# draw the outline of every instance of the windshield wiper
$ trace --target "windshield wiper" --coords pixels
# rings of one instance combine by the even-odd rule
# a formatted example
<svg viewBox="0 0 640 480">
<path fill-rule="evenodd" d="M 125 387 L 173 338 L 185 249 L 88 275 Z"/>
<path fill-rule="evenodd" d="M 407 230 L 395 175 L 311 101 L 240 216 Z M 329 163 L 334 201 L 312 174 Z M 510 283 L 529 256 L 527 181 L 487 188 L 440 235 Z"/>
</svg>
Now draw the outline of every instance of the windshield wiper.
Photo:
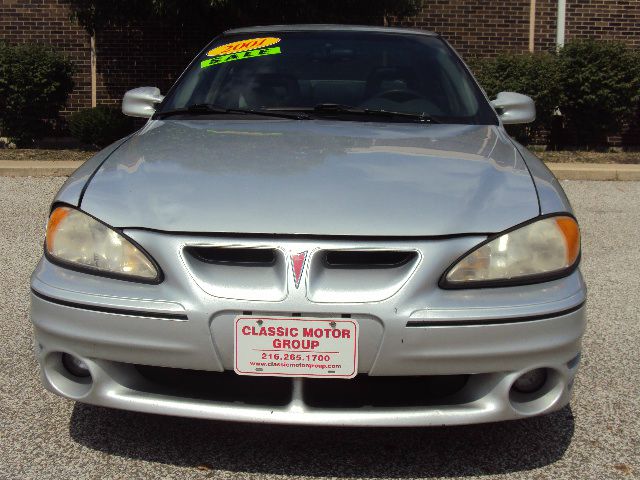
<svg viewBox="0 0 640 480">
<path fill-rule="evenodd" d="M 430 123 L 440 123 L 424 112 L 418 114 L 403 112 L 391 111 L 380 109 L 375 109 L 363 108 L 346 105 L 327 103 L 322 103 L 314 106 L 313 111 L 316 113 L 334 113 L 359 115 L 370 116 L 397 117 L 411 119 L 419 122 Z"/>
<path fill-rule="evenodd" d="M 176 115 L 197 115 L 220 114 L 249 114 L 273 117 L 301 120 L 310 119 L 310 116 L 304 113 L 292 113 L 259 109 L 251 109 L 229 108 L 213 104 L 201 103 L 191 105 L 187 107 L 157 113 L 155 118 L 162 119 Z"/>
<path fill-rule="evenodd" d="M 270 111 L 289 111 L 312 112 L 318 114 L 343 114 L 364 116 L 394 118 L 406 118 L 421 123 L 441 123 L 432 117 L 423 112 L 418 114 L 403 112 L 391 111 L 380 109 L 371 109 L 339 104 L 329 103 L 322 103 L 314 106 L 313 108 L 309 107 L 287 107 L 268 109 Z"/>
</svg>

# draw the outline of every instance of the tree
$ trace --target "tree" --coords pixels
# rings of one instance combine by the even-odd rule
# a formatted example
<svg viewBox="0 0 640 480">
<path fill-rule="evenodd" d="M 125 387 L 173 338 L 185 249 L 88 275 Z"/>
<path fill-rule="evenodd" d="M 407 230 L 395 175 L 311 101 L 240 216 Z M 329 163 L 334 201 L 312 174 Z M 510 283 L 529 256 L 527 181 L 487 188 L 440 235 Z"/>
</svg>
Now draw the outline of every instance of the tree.
<svg viewBox="0 0 640 480">
<path fill-rule="evenodd" d="M 568 42 L 558 53 L 558 58 L 561 76 L 560 82 L 562 90 L 560 109 L 565 117 L 568 131 L 573 138 L 573 143 L 579 146 L 594 146 L 606 144 L 607 135 L 619 132 L 624 125 L 631 121 L 640 100 L 640 54 L 623 43 L 591 40 Z"/>
<path fill-rule="evenodd" d="M 261 24 L 316 23 L 375 24 L 382 24 L 387 16 L 405 16 L 415 14 L 422 3 L 418 0 L 307 0 L 303 1 L 289 0 L 254 0 L 232 1 L 218 0 L 211 10 L 216 14 L 223 13 L 225 20 L 230 23 L 224 28 Z M 174 3 L 180 0 L 159 0 L 163 3 Z"/>
<path fill-rule="evenodd" d="M 349 23 L 382 24 L 386 17 L 391 15 L 402 16 L 416 13 L 421 0 L 219 0 L 68 0 L 73 16 L 90 36 L 91 64 L 92 106 L 96 107 L 97 61 L 96 38 L 98 33 L 108 27 L 129 26 L 149 19 L 185 27 L 205 27 L 212 33 L 234 27 L 258 24 L 293 23 Z"/>
<path fill-rule="evenodd" d="M 125 25 L 144 17 L 145 8 L 150 6 L 150 0 L 68 0 L 72 13 L 72 17 L 86 30 L 90 37 L 91 93 L 92 97 L 91 106 L 96 108 L 97 100 L 97 57 L 96 34 L 111 25 Z"/>
<path fill-rule="evenodd" d="M 535 101 L 537 114 L 535 122 L 529 125 L 507 125 L 509 133 L 519 141 L 526 144 L 534 140 L 543 132 L 551 132 L 554 120 L 554 113 L 559 105 L 561 94 L 560 75 L 556 55 L 552 53 L 532 53 L 520 54 L 506 53 L 493 58 L 475 59 L 470 62 L 472 70 L 489 97 L 493 99 L 500 91 L 512 91 L 528 95 Z"/>
<path fill-rule="evenodd" d="M 0 129 L 3 135 L 7 136 L 20 146 L 30 145 L 33 141 L 46 133 L 51 127 L 51 121 L 56 119 L 59 111 L 64 105 L 73 86 L 72 76 L 73 66 L 67 58 L 50 47 L 34 44 L 9 45 L 0 41 Z"/>
<path fill-rule="evenodd" d="M 172 24 L 189 25 L 205 25 L 220 29 L 257 24 L 292 23 L 313 23 L 382 24 L 386 16 L 403 16 L 415 14 L 421 4 L 421 0 L 215 0 L 68 0 L 74 17 L 92 36 L 107 26 L 124 26 L 151 18 Z"/>
</svg>

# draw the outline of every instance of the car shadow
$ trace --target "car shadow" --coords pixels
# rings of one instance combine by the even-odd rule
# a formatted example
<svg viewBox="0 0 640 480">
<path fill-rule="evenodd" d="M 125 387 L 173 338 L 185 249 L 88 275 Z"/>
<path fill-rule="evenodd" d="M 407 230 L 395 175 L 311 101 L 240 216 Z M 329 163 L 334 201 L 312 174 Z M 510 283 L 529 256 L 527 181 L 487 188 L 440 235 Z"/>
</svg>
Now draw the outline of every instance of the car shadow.
<svg viewBox="0 0 640 480">
<path fill-rule="evenodd" d="M 438 477 L 501 474 L 538 468 L 554 462 L 561 458 L 569 445 L 574 431 L 574 416 L 569 406 L 550 415 L 517 421 L 458 427 L 416 428 L 347 428 L 280 426 L 209 421 L 136 413 L 80 404 L 75 404 L 70 423 L 70 434 L 75 441 L 89 448 L 112 455 L 204 470 L 222 470 L 235 472 L 284 475 L 293 477 L 310 476 L 333 477 Z"/>
</svg>

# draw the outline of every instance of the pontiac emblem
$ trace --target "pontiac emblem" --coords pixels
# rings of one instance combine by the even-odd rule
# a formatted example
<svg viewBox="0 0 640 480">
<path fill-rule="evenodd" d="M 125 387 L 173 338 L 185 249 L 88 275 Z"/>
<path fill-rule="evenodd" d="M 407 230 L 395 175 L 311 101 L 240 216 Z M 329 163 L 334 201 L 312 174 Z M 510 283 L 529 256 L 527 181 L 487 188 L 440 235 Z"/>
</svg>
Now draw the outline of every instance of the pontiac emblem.
<svg viewBox="0 0 640 480">
<path fill-rule="evenodd" d="M 292 268 L 294 282 L 296 289 L 300 287 L 299 286 L 302 276 L 306 259 L 307 251 L 305 251 L 295 254 L 291 254 Z"/>
</svg>

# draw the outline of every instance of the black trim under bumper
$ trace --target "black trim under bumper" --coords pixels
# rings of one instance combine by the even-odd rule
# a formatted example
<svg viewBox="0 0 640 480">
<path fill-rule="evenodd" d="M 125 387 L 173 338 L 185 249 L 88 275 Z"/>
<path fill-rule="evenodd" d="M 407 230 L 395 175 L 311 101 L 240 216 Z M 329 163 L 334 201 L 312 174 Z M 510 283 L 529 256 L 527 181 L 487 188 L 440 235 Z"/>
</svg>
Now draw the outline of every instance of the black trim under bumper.
<svg viewBox="0 0 640 480">
<path fill-rule="evenodd" d="M 119 315 L 175 320 L 188 320 L 187 314 L 170 313 L 125 309 L 84 304 L 57 299 L 43 294 L 37 291 L 32 288 L 31 291 L 35 296 L 45 301 L 67 307 L 86 310 Z"/>
<path fill-rule="evenodd" d="M 567 315 L 580 309 L 585 305 L 585 301 L 568 309 L 544 314 L 510 318 L 486 319 L 477 319 L 464 321 L 456 320 L 408 320 L 405 327 L 441 327 L 464 326 L 478 326 L 495 325 L 517 323 L 547 319 Z"/>
</svg>

